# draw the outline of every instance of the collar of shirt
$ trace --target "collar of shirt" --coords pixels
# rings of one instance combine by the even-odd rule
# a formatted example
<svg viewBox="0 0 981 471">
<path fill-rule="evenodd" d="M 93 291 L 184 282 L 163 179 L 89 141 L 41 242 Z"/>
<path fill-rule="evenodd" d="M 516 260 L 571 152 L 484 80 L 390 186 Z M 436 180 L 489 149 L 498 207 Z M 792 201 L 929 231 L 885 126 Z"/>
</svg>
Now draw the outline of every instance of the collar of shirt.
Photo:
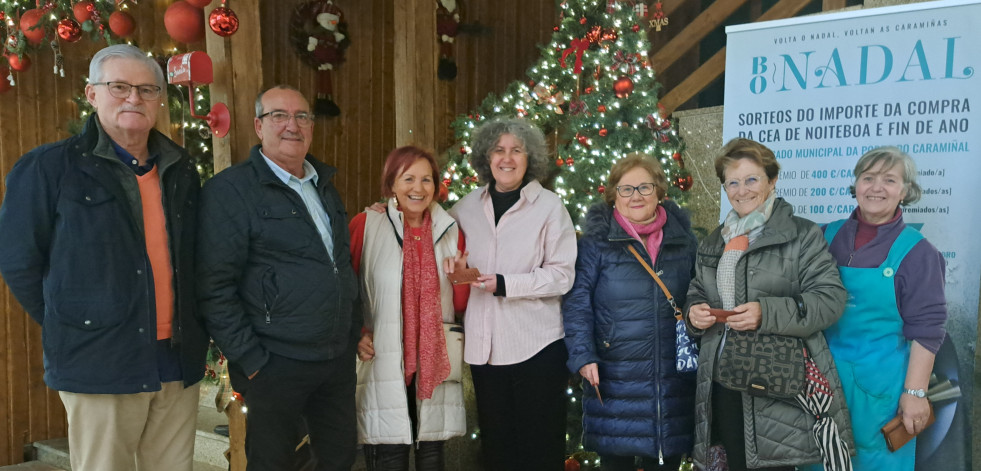
<svg viewBox="0 0 981 471">
<path fill-rule="evenodd" d="M 140 166 L 138 161 L 135 156 L 134 156 L 115 142 L 110 139 L 110 141 L 114 149 L 119 160 L 136 173 L 136 174 L 141 176 L 152 170 L 158 157 L 154 154 L 151 154 L 147 161 L 146 165 Z"/>
<path fill-rule="evenodd" d="M 312 181 L 315 186 L 317 185 L 319 176 L 317 172 L 310 162 L 306 160 L 303 161 L 304 176 L 301 180 L 282 168 L 277 164 L 266 156 L 260 149 L 260 154 L 273 172 L 284 184 L 289 185 L 290 180 L 294 179 L 302 185 L 308 181 Z"/>
</svg>

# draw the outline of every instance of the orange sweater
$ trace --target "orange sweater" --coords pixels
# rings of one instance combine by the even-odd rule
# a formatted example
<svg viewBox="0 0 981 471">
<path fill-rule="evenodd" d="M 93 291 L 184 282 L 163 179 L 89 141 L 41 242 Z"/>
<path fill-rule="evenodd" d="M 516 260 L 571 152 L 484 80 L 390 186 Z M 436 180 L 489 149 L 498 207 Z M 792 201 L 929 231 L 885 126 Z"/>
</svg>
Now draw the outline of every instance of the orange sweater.
<svg viewBox="0 0 981 471">
<path fill-rule="evenodd" d="M 172 282 L 173 275 L 169 247 L 169 243 L 162 201 L 162 195 L 157 165 L 152 170 L 141 176 L 137 176 L 141 196 L 146 248 L 152 270 L 156 310 L 157 340 L 170 339 L 172 335 L 173 301 L 174 297 Z"/>
</svg>

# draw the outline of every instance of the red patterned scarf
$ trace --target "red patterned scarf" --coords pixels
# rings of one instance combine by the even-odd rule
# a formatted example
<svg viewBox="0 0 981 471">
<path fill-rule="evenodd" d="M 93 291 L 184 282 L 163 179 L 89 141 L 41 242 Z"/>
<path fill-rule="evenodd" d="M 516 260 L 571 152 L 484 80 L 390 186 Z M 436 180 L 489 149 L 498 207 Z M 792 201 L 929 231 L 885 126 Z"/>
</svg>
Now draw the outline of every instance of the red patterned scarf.
<svg viewBox="0 0 981 471">
<path fill-rule="evenodd" d="M 406 221 L 404 226 L 403 255 L 402 313 L 403 319 L 403 348 L 406 386 L 416 377 L 416 396 L 420 399 L 431 399 L 434 390 L 451 372 L 443 334 L 440 289 L 432 236 L 432 224 L 431 213 L 426 211 L 422 227 L 413 229 Z"/>
</svg>

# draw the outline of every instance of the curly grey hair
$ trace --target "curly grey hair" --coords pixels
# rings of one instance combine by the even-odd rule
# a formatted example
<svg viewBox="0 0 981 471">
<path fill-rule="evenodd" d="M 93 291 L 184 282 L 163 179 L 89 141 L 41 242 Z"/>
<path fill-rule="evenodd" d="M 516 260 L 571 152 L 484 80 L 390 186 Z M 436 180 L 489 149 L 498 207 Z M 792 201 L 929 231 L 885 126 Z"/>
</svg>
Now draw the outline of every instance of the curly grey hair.
<svg viewBox="0 0 981 471">
<path fill-rule="evenodd" d="M 473 132 L 471 142 L 472 154 L 469 165 L 477 172 L 480 181 L 489 184 L 494 183 L 490 162 L 490 153 L 503 135 L 510 134 L 516 137 L 524 145 L 528 158 L 527 169 L 523 178 L 523 184 L 535 180 L 541 181 L 548 175 L 549 156 L 543 133 L 535 126 L 526 120 L 518 118 L 495 119 L 481 125 Z"/>
<path fill-rule="evenodd" d="M 104 82 L 103 77 L 103 69 L 105 62 L 111 59 L 121 59 L 134 60 L 143 63 L 154 74 L 156 81 L 156 85 L 161 87 L 166 93 L 166 84 L 164 74 L 162 69 L 158 63 L 137 47 L 127 44 L 118 44 L 103 48 L 94 55 L 89 65 L 89 83 L 95 83 Z"/>
<path fill-rule="evenodd" d="M 856 197 L 855 185 L 862 173 L 866 172 L 882 161 L 884 169 L 890 169 L 898 164 L 902 165 L 903 180 L 906 191 L 906 195 L 899 205 L 905 206 L 915 203 L 921 198 L 922 190 L 916 181 L 917 172 L 915 163 L 909 155 L 897 147 L 891 146 L 885 146 L 870 150 L 860 157 L 854 169 L 855 182 L 848 188 L 852 197 Z"/>
</svg>

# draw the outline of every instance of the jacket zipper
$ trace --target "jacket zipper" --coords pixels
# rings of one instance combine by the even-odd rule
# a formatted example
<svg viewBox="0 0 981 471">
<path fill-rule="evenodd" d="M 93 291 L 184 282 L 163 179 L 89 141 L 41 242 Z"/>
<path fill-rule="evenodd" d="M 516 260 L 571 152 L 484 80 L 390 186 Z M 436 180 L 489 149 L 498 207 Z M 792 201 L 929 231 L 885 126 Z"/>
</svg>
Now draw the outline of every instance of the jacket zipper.
<svg viewBox="0 0 981 471">
<path fill-rule="evenodd" d="M 663 447 L 660 424 L 662 419 L 661 401 L 660 390 L 659 372 L 660 366 L 658 359 L 661 359 L 661 342 L 657 341 L 655 347 L 656 354 L 654 364 L 655 396 L 657 415 L 655 425 L 655 431 L 657 436 L 659 465 L 664 466 L 663 451 Z M 660 330 L 659 309 L 656 309 L 654 314 L 655 332 L 655 336 Z M 654 288 L 655 292 L 660 291 L 656 285 Z M 655 268 L 655 272 L 660 276 L 660 274 Z M 644 248 L 646 253 L 646 246 Z"/>
</svg>

